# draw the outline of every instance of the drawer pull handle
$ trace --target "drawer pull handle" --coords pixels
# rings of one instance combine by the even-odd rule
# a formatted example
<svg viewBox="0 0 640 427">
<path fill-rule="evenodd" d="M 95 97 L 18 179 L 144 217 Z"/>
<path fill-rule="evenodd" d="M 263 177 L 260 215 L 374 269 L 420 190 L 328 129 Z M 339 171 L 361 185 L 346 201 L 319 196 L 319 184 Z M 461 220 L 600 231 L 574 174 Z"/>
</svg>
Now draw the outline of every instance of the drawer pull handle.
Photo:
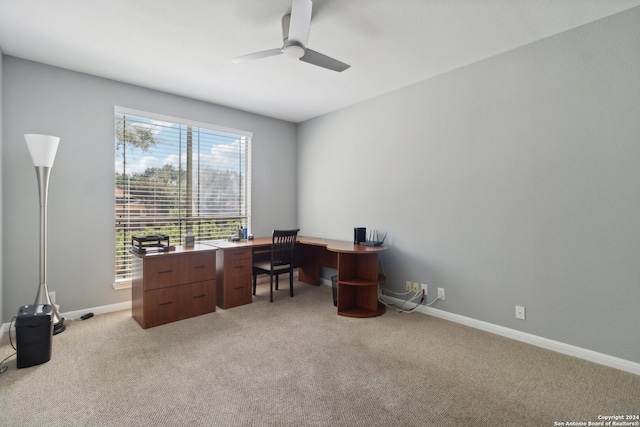
<svg viewBox="0 0 640 427">
<path fill-rule="evenodd" d="M 206 267 L 205 265 L 201 265 L 199 266 L 195 266 L 192 268 L 197 269 L 201 269 Z"/>
<path fill-rule="evenodd" d="M 195 296 L 193 297 L 194 299 L 199 298 L 203 298 L 206 296 L 203 294 L 201 295 Z"/>
<path fill-rule="evenodd" d="M 244 286 L 237 286 L 239 287 L 235 287 L 232 289 L 237 290 L 244 289 Z"/>
<path fill-rule="evenodd" d="M 162 274 L 171 273 L 172 271 L 172 269 L 169 270 L 159 271 L 158 274 Z"/>
<path fill-rule="evenodd" d="M 172 301 L 167 301 L 169 302 L 159 303 L 158 302 L 158 306 L 162 306 L 172 304 Z"/>
<path fill-rule="evenodd" d="M 234 269 L 244 269 L 244 266 L 242 265 L 240 266 L 234 266 Z"/>
</svg>

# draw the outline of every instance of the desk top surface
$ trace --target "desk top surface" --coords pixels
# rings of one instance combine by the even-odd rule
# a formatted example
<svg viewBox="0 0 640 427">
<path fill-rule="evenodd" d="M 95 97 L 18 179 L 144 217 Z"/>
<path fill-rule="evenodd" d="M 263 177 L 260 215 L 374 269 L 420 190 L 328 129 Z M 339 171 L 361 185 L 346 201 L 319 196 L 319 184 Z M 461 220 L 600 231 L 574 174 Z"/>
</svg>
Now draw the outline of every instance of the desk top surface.
<svg viewBox="0 0 640 427">
<path fill-rule="evenodd" d="M 329 239 L 303 236 L 298 236 L 298 242 L 302 244 L 320 246 L 326 247 L 330 251 L 340 253 L 376 253 L 385 251 L 389 248 L 385 246 L 366 246 L 347 241 Z M 253 247 L 266 246 L 270 245 L 272 241 L 272 237 L 261 237 L 250 240 L 240 240 L 236 241 L 218 240 L 207 241 L 201 243 L 223 249 L 243 247 Z"/>
</svg>

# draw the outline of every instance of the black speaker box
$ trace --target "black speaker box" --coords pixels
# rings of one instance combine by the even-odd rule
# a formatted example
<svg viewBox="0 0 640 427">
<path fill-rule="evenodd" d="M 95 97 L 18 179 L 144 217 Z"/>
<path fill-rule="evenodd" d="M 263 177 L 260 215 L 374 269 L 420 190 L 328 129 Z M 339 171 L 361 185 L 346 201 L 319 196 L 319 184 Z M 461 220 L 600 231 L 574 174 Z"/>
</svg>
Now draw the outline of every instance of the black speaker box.
<svg viewBox="0 0 640 427">
<path fill-rule="evenodd" d="M 52 307 L 49 305 L 27 305 L 19 308 L 15 324 L 16 333 L 17 355 L 17 368 L 24 368 L 29 367 L 47 362 L 51 359 L 52 349 L 53 324 L 52 317 Z"/>
<path fill-rule="evenodd" d="M 356 227 L 358 228 L 354 228 L 354 243 L 357 244 L 361 243 L 366 241 L 366 228 L 360 227 Z"/>
</svg>

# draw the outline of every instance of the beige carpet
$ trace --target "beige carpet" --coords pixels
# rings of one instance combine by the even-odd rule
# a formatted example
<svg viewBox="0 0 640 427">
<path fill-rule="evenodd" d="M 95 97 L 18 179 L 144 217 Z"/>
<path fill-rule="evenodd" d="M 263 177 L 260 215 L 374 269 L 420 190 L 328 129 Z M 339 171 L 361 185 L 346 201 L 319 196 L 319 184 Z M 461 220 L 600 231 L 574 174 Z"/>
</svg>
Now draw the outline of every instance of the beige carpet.
<svg viewBox="0 0 640 427">
<path fill-rule="evenodd" d="M 39 366 L 17 370 L 14 357 L 8 363 L 8 371 L 0 375 L 0 426 L 450 426 L 554 426 L 554 422 L 597 421 L 599 415 L 640 414 L 640 377 L 566 356 L 418 313 L 402 314 L 390 311 L 378 318 L 356 319 L 336 316 L 329 287 L 316 287 L 296 283 L 296 296 L 290 299 L 286 290 L 276 291 L 274 304 L 268 302 L 268 286 L 260 286 L 252 304 L 146 330 L 141 329 L 127 311 L 101 315 L 85 321 L 67 321 L 67 331 L 54 337 L 52 360 Z M 12 352 L 6 335 L 0 347 L 0 360 Z"/>
</svg>

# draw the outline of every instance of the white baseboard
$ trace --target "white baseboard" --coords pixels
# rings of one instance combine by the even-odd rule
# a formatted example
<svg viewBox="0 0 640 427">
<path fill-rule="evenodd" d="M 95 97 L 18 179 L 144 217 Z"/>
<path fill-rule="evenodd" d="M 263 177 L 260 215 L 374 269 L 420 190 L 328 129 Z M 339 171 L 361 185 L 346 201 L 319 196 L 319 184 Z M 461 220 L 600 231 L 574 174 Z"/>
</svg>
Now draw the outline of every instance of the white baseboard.
<svg viewBox="0 0 640 427">
<path fill-rule="evenodd" d="M 430 307 L 420 306 L 415 311 L 436 317 L 495 334 L 567 355 L 624 371 L 629 372 L 636 375 L 640 375 L 640 363 L 630 361 L 609 355 L 538 336 L 509 328 L 497 325 L 460 315 Z M 403 303 L 403 300 L 390 297 L 385 297 L 399 305 Z"/>
<path fill-rule="evenodd" d="M 416 311 L 420 313 L 429 315 L 509 338 L 550 350 L 631 373 L 640 376 L 640 363 L 634 362 L 542 337 L 482 321 L 430 307 L 420 306 Z M 131 308 L 131 301 L 69 312 L 59 313 L 62 318 L 76 319 L 89 312 L 96 314 L 102 314 Z M 0 341 L 9 329 L 10 323 L 5 323 L 0 326 Z M 321 279 L 321 283 L 326 286 L 332 286 L 331 281 L 327 279 Z M 403 304 L 403 300 L 387 297 L 399 304 Z"/>
<path fill-rule="evenodd" d="M 9 323 L 5 323 L 0 325 L 0 340 L 1 342 L 4 337 L 4 335 L 9 329 Z"/>
<path fill-rule="evenodd" d="M 102 306 L 81 310 L 67 312 L 63 312 L 59 313 L 59 317 L 66 319 L 79 319 L 83 315 L 90 312 L 95 315 L 108 313 L 122 310 L 131 309 L 131 301 L 127 301 L 125 302 Z M 9 332 L 10 323 L 5 323 L 0 326 L 0 342 L 8 330 Z M 16 325 L 13 325 L 14 330 Z"/>
<path fill-rule="evenodd" d="M 131 301 L 124 302 L 103 306 L 95 307 L 87 309 L 68 312 L 60 313 L 60 317 L 67 319 L 79 319 L 81 316 L 90 312 L 95 315 L 99 314 L 103 314 L 127 309 L 131 309 Z"/>
<path fill-rule="evenodd" d="M 322 285 L 328 286 L 332 286 L 332 281 L 329 279 L 324 278 L 320 278 L 320 281 Z"/>
</svg>

